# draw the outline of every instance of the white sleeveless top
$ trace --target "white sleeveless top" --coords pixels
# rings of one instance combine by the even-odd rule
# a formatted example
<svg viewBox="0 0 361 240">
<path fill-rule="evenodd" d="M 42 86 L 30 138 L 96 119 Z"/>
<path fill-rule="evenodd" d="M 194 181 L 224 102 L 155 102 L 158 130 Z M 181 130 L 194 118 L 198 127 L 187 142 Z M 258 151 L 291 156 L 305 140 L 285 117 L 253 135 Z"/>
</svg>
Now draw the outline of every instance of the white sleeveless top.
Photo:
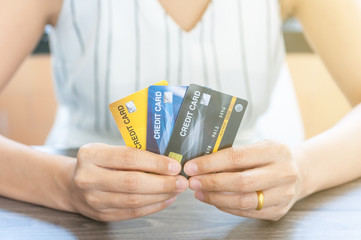
<svg viewBox="0 0 361 240">
<path fill-rule="evenodd" d="M 285 61 L 285 53 L 281 27 L 278 0 L 212 0 L 199 23 L 189 32 L 182 31 L 173 19 L 167 15 L 158 0 L 64 0 L 63 7 L 56 27 L 51 30 L 50 38 L 55 87 L 59 104 L 55 123 L 46 143 L 56 147 L 77 147 L 90 142 L 102 142 L 119 145 L 124 143 L 108 108 L 110 103 L 166 78 L 170 85 L 188 85 L 192 83 L 208 86 L 226 93 L 249 100 L 249 105 L 237 137 L 237 144 L 242 144 L 265 138 L 273 138 L 291 143 L 297 142 L 303 137 L 301 123 L 296 101 Z M 264 115 L 270 105 L 272 110 Z M 273 90 L 277 91 L 272 97 Z"/>
</svg>

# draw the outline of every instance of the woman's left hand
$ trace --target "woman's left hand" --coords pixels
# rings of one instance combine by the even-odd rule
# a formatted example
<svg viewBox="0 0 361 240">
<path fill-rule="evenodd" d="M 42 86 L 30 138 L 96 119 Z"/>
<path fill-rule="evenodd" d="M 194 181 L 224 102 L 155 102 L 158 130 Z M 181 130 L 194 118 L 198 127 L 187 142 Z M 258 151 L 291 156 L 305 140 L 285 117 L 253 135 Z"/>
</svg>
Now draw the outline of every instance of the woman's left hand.
<svg viewBox="0 0 361 240">
<path fill-rule="evenodd" d="M 289 148 L 285 145 L 270 141 L 265 141 L 242 147 L 225 149 L 218 152 L 191 160 L 186 163 L 184 168 L 185 172 L 190 178 L 189 180 L 190 188 L 195 191 L 195 197 L 201 201 L 215 206 L 222 211 L 241 216 L 253 218 L 272 220 L 276 221 L 285 215 L 294 204 L 298 198 L 300 190 L 300 176 L 297 164 L 293 157 Z M 259 203 L 257 191 L 263 191 L 264 197 L 264 203 L 262 210 L 256 210 Z"/>
</svg>

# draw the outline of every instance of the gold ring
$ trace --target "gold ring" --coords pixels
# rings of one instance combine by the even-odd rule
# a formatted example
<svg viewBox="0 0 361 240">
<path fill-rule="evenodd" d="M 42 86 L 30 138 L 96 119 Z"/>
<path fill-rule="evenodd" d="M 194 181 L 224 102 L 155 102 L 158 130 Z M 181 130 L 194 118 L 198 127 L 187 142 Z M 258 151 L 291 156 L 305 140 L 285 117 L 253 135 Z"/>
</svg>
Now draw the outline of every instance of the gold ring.
<svg viewBox="0 0 361 240">
<path fill-rule="evenodd" d="M 258 200 L 258 204 L 256 210 L 261 210 L 263 208 L 264 200 L 264 195 L 262 190 L 258 190 L 260 191 L 257 191 Z"/>
</svg>

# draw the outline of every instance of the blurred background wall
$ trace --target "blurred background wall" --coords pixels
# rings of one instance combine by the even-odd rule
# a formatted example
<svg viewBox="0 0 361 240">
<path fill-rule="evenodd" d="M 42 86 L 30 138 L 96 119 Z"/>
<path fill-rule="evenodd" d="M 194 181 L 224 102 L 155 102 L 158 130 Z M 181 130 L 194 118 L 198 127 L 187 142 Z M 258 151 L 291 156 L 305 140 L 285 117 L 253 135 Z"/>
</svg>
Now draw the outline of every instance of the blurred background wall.
<svg viewBox="0 0 361 240">
<path fill-rule="evenodd" d="M 42 145 L 53 122 L 56 109 L 56 104 L 52 82 L 48 44 L 46 33 L 33 53 L 27 58 L 13 78 L 0 94 L 0 134 L 29 145 Z M 305 136 L 309 138 L 326 129 L 332 126 L 343 116 L 350 110 L 350 106 L 341 92 L 333 81 L 330 75 L 318 56 L 312 50 L 307 43 L 302 33 L 302 29 L 298 22 L 293 19 L 289 19 L 285 23 L 283 28 L 287 52 L 287 60 L 291 73 L 296 91 L 297 97 L 300 107 L 305 129 Z"/>
</svg>

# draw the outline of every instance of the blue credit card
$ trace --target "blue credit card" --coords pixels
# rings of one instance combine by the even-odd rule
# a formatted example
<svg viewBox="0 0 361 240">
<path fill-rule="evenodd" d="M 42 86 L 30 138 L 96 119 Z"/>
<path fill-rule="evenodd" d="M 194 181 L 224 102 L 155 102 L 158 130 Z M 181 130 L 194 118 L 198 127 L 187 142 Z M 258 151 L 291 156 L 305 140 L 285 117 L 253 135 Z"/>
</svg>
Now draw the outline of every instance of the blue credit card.
<svg viewBox="0 0 361 240">
<path fill-rule="evenodd" d="M 147 134 L 146 149 L 152 152 L 164 155 L 170 139 L 176 119 L 184 97 L 188 87 L 184 86 L 150 86 L 148 89 L 148 106 L 147 129 Z"/>
</svg>

